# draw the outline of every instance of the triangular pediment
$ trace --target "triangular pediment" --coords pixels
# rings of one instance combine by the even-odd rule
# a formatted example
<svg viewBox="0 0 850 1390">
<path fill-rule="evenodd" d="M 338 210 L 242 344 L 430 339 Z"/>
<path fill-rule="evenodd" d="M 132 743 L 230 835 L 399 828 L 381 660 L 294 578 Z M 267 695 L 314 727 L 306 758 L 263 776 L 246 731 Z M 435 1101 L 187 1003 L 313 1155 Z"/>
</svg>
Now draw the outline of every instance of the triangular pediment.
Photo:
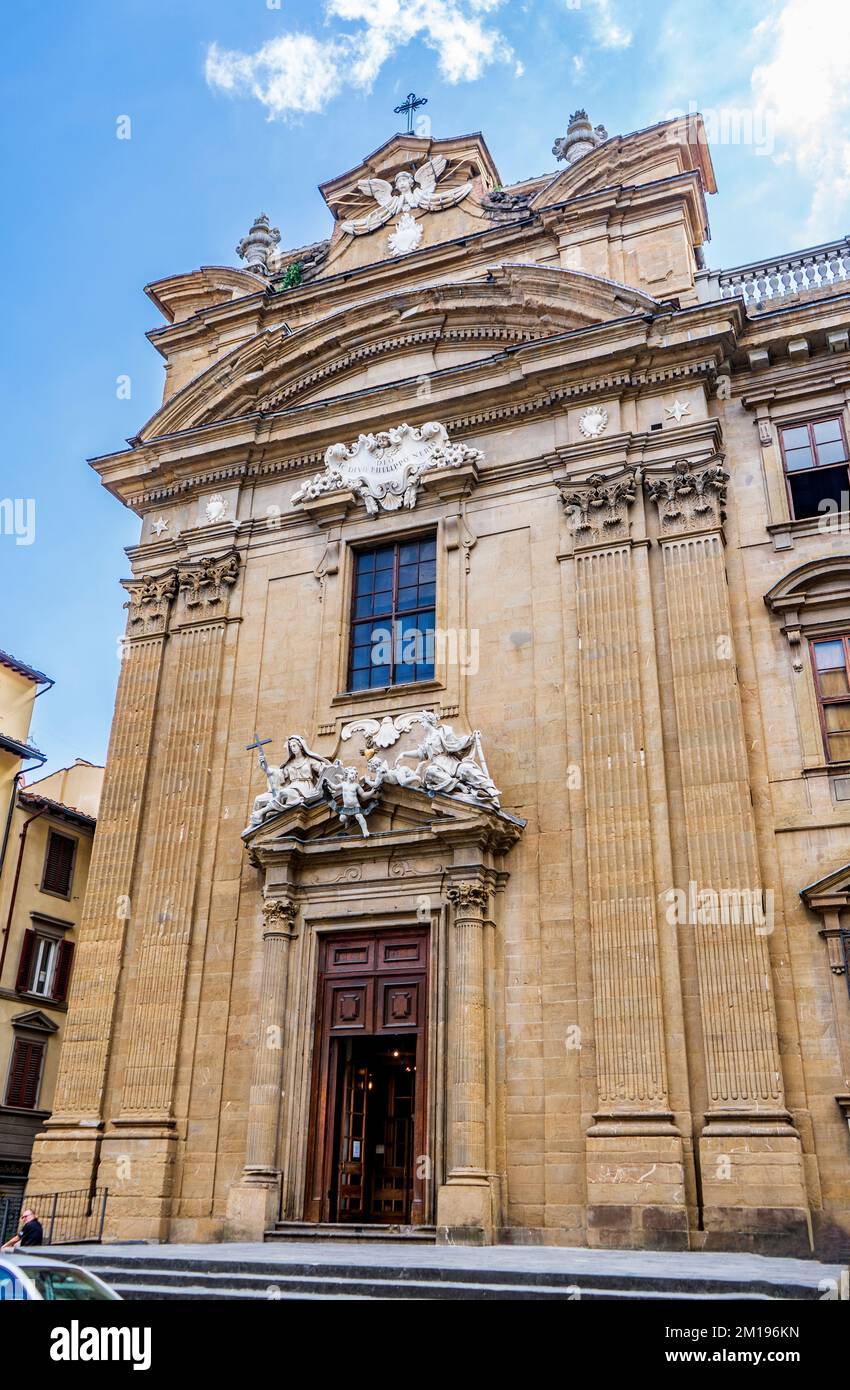
<svg viewBox="0 0 850 1390">
<path fill-rule="evenodd" d="M 800 895 L 808 906 L 817 911 L 822 911 L 830 908 L 837 909 L 850 907 L 850 863 L 847 863 L 801 890 Z"/>
<path fill-rule="evenodd" d="M 40 1010 L 28 1010 L 12 1016 L 10 1023 L 14 1029 L 22 1029 L 41 1034 L 52 1035 L 58 1031 L 58 1025 Z"/>
<path fill-rule="evenodd" d="M 317 279 L 403 255 L 400 245 L 410 250 L 425 248 L 484 230 L 491 225 L 481 201 L 500 183 L 498 171 L 481 133 L 436 140 L 415 135 L 395 135 L 355 168 L 321 185 L 320 190 L 335 219 L 328 257 Z M 402 207 L 400 175 L 409 186 L 412 201 Z M 403 216 L 408 219 L 400 230 L 399 223 Z"/>
</svg>

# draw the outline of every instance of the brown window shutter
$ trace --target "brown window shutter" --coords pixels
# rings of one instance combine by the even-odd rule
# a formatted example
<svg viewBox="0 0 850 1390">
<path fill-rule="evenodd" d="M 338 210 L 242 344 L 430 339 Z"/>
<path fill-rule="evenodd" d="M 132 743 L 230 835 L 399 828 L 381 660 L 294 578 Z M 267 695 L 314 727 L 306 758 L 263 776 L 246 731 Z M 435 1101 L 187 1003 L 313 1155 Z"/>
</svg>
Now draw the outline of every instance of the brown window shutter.
<svg viewBox="0 0 850 1390">
<path fill-rule="evenodd" d="M 36 1042 L 27 1042 L 19 1038 L 15 1040 L 5 1105 L 18 1108 L 34 1109 L 37 1098 L 45 1044 Z"/>
<path fill-rule="evenodd" d="M 51 830 L 49 834 L 42 886 L 44 890 L 67 896 L 70 892 L 76 840 Z"/>
<path fill-rule="evenodd" d="M 16 982 L 16 991 L 21 992 L 27 991 L 30 987 L 33 958 L 36 945 L 36 933 L 29 929 L 25 931 Z"/>
<path fill-rule="evenodd" d="M 58 1003 L 67 1000 L 68 988 L 74 951 L 74 944 L 64 940 L 59 944 L 57 962 L 54 974 L 53 997 Z"/>
</svg>

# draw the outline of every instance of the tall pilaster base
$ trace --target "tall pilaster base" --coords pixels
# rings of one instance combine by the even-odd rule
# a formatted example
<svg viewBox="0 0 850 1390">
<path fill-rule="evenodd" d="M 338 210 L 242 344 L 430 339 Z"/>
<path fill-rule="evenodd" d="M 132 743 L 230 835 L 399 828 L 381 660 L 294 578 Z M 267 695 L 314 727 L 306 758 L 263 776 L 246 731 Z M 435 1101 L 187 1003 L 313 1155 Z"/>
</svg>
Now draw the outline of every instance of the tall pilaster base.
<svg viewBox="0 0 850 1390">
<path fill-rule="evenodd" d="M 708 1116 L 708 1123 L 699 1140 L 703 1205 L 702 1242 L 706 1249 L 752 1251 L 810 1257 L 813 1248 L 810 1216 L 800 1139 L 785 1116 L 765 1116 L 763 1120 L 749 1120 L 718 1112 Z"/>
<path fill-rule="evenodd" d="M 48 1121 L 44 1130 L 35 1137 L 26 1191 L 30 1197 L 37 1198 L 39 1194 L 86 1191 L 98 1184 L 98 1169 L 102 1134 L 100 1125 L 95 1121 L 85 1124 L 69 1120 L 64 1122 Z"/>
<path fill-rule="evenodd" d="M 655 1120 L 645 1115 L 637 1119 L 598 1115 L 596 1124 L 588 1131 L 586 1142 L 588 1206 L 588 1245 L 599 1248 L 689 1249 L 689 1227 L 685 1193 L 684 1159 L 681 1135 L 674 1129 L 669 1115 L 659 1114 Z"/>
<path fill-rule="evenodd" d="M 98 1185 L 109 1189 L 103 1238 L 110 1241 L 139 1240 L 164 1241 L 168 1240 L 172 1209 L 173 1181 L 178 1137 L 172 1128 L 159 1125 L 129 1125 L 113 1130 L 103 1139 Z"/>
<path fill-rule="evenodd" d="M 439 1189 L 437 1195 L 437 1244 L 487 1245 L 494 1242 L 496 1195 L 488 1175 L 471 1171 L 453 1173 Z"/>
<path fill-rule="evenodd" d="M 246 1241 L 262 1241 L 266 1231 L 270 1229 L 278 1219 L 280 1211 L 280 1174 L 269 1172 L 252 1176 L 246 1173 L 242 1180 L 229 1190 L 227 1205 L 227 1239 Z"/>
</svg>

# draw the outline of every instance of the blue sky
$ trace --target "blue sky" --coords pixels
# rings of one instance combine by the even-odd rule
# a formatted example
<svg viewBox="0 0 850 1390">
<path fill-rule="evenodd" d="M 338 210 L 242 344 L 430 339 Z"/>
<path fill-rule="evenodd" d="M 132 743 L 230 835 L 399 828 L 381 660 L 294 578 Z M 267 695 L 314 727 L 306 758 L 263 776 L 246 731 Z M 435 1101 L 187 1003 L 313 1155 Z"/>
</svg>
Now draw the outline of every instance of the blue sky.
<svg viewBox="0 0 850 1390">
<path fill-rule="evenodd" d="M 707 113 L 720 192 L 710 203 L 713 232 L 708 263 L 726 266 L 842 236 L 850 213 L 850 5 L 840 0 L 438 0 L 41 0 L 9 11 L 2 59 L 5 119 L 0 144 L 6 196 L 2 264 L 5 341 L 1 498 L 34 499 L 36 528 L 30 545 L 0 530 L 0 591 L 5 597 L 0 645 L 51 674 L 58 684 L 37 705 L 32 734 L 57 768 L 76 757 L 105 758 L 123 624 L 121 578 L 129 569 L 122 548 L 138 539 L 138 521 L 104 491 L 84 459 L 118 448 L 157 409 L 162 385 L 162 362 L 143 335 L 160 321 L 142 288 L 150 280 L 205 264 L 236 264 L 234 247 L 261 209 L 282 229 L 282 246 L 298 246 L 328 234 L 328 216 L 316 185 L 356 164 L 400 126 L 392 110 L 410 89 L 426 94 L 435 137 L 482 129 L 505 183 L 552 169 L 551 145 L 580 104 L 614 135 L 696 108 Z M 121 117 L 130 117 L 130 140 L 116 138 Z M 116 381 L 129 376 L 131 399 L 120 399 Z"/>
</svg>

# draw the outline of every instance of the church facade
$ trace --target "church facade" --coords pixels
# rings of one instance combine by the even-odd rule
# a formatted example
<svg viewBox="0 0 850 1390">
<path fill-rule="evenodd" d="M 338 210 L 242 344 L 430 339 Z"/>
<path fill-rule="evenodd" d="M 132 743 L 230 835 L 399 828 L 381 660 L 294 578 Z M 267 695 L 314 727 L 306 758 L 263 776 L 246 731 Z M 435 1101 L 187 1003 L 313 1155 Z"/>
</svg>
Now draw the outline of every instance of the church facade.
<svg viewBox="0 0 850 1390">
<path fill-rule="evenodd" d="M 579 112 L 555 147 L 555 171 L 506 188 L 481 134 L 440 140 L 401 134 L 321 189 L 332 223 L 328 241 L 281 253 L 279 232 L 261 216 L 238 247 L 243 267 L 208 267 L 147 286 L 166 323 L 149 336 L 167 364 L 163 405 L 124 451 L 92 461 L 105 486 L 142 519 L 127 581 L 127 628 L 107 768 L 52 1115 L 35 1143 L 30 1194 L 108 1187 L 107 1237 L 183 1240 L 243 1239 L 329 1226 L 386 1228 L 441 1240 L 834 1253 L 850 1244 L 850 455 L 850 248 L 839 242 L 778 261 L 717 273 L 704 268 L 714 171 L 698 117 L 611 138 Z"/>
</svg>

